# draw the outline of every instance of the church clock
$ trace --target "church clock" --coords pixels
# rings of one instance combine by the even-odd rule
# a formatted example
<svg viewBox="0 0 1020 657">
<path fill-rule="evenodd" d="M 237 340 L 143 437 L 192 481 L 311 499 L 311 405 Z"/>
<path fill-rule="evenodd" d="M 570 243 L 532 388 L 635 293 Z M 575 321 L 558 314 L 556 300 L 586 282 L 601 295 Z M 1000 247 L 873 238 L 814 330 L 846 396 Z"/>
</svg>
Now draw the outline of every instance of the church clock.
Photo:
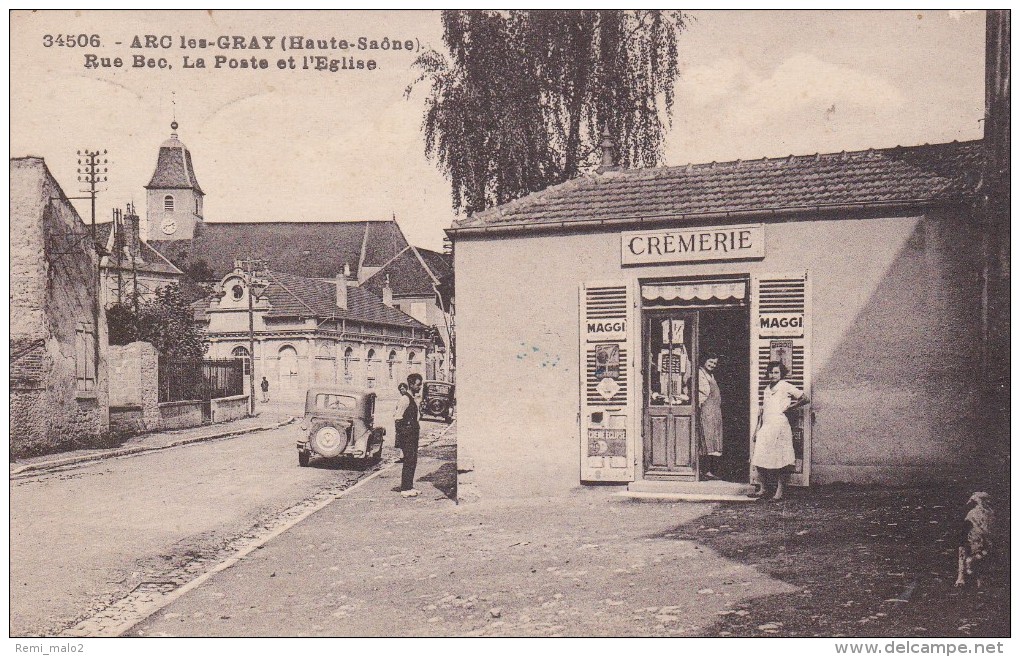
<svg viewBox="0 0 1020 657">
<path fill-rule="evenodd" d="M 171 235 L 177 231 L 177 224 L 175 220 L 170 218 L 162 220 L 161 229 L 163 233 L 167 235 Z"/>
</svg>

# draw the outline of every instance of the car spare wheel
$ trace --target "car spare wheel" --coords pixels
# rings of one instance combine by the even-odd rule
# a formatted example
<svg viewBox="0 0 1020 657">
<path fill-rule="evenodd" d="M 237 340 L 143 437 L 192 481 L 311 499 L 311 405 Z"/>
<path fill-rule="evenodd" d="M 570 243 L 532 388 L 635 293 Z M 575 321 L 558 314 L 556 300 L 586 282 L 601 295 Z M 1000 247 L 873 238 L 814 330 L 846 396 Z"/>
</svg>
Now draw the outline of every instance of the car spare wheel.
<svg viewBox="0 0 1020 657">
<path fill-rule="evenodd" d="M 348 443 L 348 439 L 347 432 L 329 423 L 316 423 L 312 428 L 310 434 L 310 443 L 313 450 L 317 453 L 325 457 L 334 457 L 339 455 L 346 447 Z"/>
<path fill-rule="evenodd" d="M 446 405 L 443 399 L 432 399 L 427 402 L 427 410 L 432 415 L 440 416 L 444 414 Z"/>
</svg>

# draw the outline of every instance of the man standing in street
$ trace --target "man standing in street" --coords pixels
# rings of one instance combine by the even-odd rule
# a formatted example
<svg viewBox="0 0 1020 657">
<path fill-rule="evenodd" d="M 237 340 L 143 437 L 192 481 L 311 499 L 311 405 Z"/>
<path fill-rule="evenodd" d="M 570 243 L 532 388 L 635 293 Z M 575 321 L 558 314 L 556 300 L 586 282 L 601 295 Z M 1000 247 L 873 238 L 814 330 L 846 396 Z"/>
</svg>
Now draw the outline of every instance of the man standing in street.
<svg viewBox="0 0 1020 657">
<path fill-rule="evenodd" d="M 269 383 L 266 377 L 263 375 L 260 385 L 262 393 L 262 403 L 268 403 L 269 399 Z"/>
<path fill-rule="evenodd" d="M 418 496 L 419 492 L 413 486 L 420 436 L 419 411 L 415 396 L 421 391 L 423 384 L 423 377 L 415 372 L 407 377 L 407 390 L 402 392 L 401 399 L 398 403 L 395 414 L 395 423 L 396 443 L 401 446 L 403 453 L 403 460 L 401 482 L 399 490 L 402 496 L 408 498 Z"/>
</svg>

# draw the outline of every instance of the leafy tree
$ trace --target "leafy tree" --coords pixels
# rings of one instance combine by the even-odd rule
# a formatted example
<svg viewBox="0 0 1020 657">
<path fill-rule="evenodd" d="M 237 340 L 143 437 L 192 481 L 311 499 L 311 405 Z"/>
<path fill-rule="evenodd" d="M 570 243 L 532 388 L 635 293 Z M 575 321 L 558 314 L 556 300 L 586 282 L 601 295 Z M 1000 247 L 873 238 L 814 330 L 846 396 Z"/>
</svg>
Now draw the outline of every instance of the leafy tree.
<svg viewBox="0 0 1020 657">
<path fill-rule="evenodd" d="M 661 145 L 671 120 L 675 83 L 679 74 L 677 39 L 690 20 L 684 13 L 668 10 L 498 11 L 443 11 L 444 42 L 449 56 L 430 49 L 413 62 L 420 75 L 405 91 L 409 97 L 415 86 L 427 82 L 429 89 L 422 126 L 426 151 L 451 181 L 453 210 L 471 213 L 576 177 L 584 168 L 597 165 L 603 131 L 611 134 L 617 146 L 619 163 L 626 167 L 659 165 L 661 158 Z"/>
<path fill-rule="evenodd" d="M 151 342 L 160 355 L 175 361 L 194 362 L 203 358 L 207 348 L 202 331 L 194 322 L 194 313 L 188 300 L 177 285 L 171 284 L 157 289 L 154 298 L 139 300 L 137 314 L 131 305 L 115 305 L 107 310 L 107 316 L 111 344 L 125 344 L 135 341 Z"/>
<path fill-rule="evenodd" d="M 189 262 L 184 268 L 184 273 L 192 280 L 198 283 L 206 283 L 215 280 L 215 276 L 213 271 L 205 259 L 200 258 Z"/>
</svg>

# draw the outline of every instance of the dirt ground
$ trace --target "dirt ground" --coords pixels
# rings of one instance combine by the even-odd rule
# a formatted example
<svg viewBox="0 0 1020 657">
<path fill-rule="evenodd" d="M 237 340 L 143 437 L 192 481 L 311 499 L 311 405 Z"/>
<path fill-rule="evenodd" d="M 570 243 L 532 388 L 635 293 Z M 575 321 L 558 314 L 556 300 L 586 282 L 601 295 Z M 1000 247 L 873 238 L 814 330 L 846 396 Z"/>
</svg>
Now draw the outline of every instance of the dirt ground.
<svg viewBox="0 0 1020 657">
<path fill-rule="evenodd" d="M 318 512 L 133 629 L 132 636 L 637 636 L 1003 637 L 1009 635 L 1008 509 L 1000 505 L 999 558 L 986 589 L 955 589 L 955 548 L 966 501 L 973 489 L 936 490 L 835 487 L 796 491 L 783 503 L 660 503 L 613 499 L 611 489 L 583 487 L 561 497 L 536 500 L 490 500 L 456 505 L 456 447 L 453 433 L 442 442 L 422 449 L 417 484 L 423 495 L 407 501 L 392 491 L 399 480 L 399 468 L 392 468 Z"/>
<path fill-rule="evenodd" d="M 800 593 L 769 596 L 738 606 L 705 632 L 705 636 L 879 636 L 1006 637 L 1010 636 L 1009 497 L 1002 495 L 996 509 L 998 542 L 990 576 L 982 588 L 954 588 L 958 539 L 970 489 L 887 489 L 838 486 L 795 491 L 787 502 L 720 506 L 715 511 L 671 532 L 677 540 L 693 540 L 799 589 Z"/>
</svg>

